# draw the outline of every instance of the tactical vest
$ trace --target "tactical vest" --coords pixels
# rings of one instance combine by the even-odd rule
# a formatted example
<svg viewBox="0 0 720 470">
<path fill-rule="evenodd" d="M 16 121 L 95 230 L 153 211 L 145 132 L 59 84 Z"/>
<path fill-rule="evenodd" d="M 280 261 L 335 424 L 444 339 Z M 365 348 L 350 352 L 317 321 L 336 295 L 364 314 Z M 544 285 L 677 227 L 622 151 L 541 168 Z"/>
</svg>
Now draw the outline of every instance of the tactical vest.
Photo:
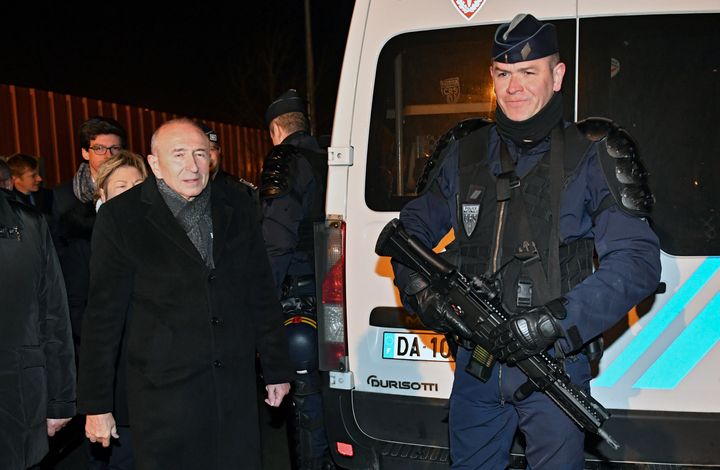
<svg viewBox="0 0 720 470">
<path fill-rule="evenodd" d="M 506 154 L 501 156 L 502 172 L 496 178 L 488 166 L 488 132 L 491 126 L 487 126 L 459 140 L 459 183 L 457 200 L 459 233 L 455 234 L 460 266 L 463 272 L 494 278 L 499 284 L 505 306 L 511 311 L 521 311 L 534 306 L 541 305 L 568 292 L 593 272 L 593 239 L 580 239 L 564 244 L 560 239 L 558 222 L 560 193 L 590 144 L 573 126 L 563 130 L 557 129 L 562 149 L 559 153 L 554 184 L 550 150 L 522 179 L 514 174 L 514 165 Z M 557 195 L 553 199 L 553 185 L 557 187 Z"/>
</svg>

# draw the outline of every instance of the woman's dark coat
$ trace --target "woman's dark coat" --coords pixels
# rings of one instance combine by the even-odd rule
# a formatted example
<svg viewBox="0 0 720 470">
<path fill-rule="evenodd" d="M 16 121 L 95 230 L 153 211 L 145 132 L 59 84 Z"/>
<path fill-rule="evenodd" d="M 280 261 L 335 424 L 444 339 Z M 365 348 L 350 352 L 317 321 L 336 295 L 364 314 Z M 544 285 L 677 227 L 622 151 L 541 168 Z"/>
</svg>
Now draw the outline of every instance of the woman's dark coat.
<svg viewBox="0 0 720 470">
<path fill-rule="evenodd" d="M 75 415 L 75 365 L 70 323 L 63 280 L 47 224 L 39 212 L 13 199 L 12 194 L 0 189 L 0 469 L 7 470 L 24 469 L 39 462 L 48 451 L 47 418 L 68 418 Z"/>
<path fill-rule="evenodd" d="M 123 330 L 127 333 L 127 369 L 130 421 L 138 469 L 260 469 L 255 363 L 256 349 L 260 355 L 266 384 L 289 382 L 292 375 L 288 360 L 280 307 L 275 295 L 270 269 L 251 197 L 227 185 L 213 184 L 211 191 L 214 269 L 209 269 L 162 199 L 152 176 L 142 184 L 105 203 L 99 212 L 93 234 L 89 299 L 84 321 L 80 363 L 79 410 L 92 415 L 112 411 L 114 369 Z"/>
</svg>

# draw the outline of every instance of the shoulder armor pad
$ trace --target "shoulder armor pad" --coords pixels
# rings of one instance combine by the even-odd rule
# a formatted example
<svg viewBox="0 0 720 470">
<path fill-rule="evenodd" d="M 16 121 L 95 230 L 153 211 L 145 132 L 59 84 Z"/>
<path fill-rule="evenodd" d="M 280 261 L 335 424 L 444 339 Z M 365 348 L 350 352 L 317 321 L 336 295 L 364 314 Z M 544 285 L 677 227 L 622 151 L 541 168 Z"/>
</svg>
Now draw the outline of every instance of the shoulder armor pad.
<svg viewBox="0 0 720 470">
<path fill-rule="evenodd" d="M 621 209 L 629 214 L 641 217 L 648 217 L 655 203 L 655 199 L 647 183 L 648 173 L 639 155 L 637 143 L 627 131 L 609 119 L 595 117 L 586 119 L 577 123 L 577 127 L 586 138 L 594 142 L 599 142 L 598 151 L 598 157 L 607 183 L 614 200 Z"/>
<path fill-rule="evenodd" d="M 426 191 L 437 176 L 440 167 L 445 155 L 444 150 L 454 141 L 460 140 L 471 133 L 492 123 L 492 121 L 485 118 L 470 118 L 462 121 L 448 131 L 437 140 L 435 148 L 431 156 L 427 161 L 417 184 L 417 193 L 420 194 Z"/>
<path fill-rule="evenodd" d="M 273 147 L 265 158 L 261 175 L 260 190 L 260 195 L 262 199 L 269 199 L 283 196 L 289 193 L 292 188 L 292 184 L 293 170 L 295 161 L 298 156 L 296 148 L 290 145 L 278 145 Z"/>
</svg>

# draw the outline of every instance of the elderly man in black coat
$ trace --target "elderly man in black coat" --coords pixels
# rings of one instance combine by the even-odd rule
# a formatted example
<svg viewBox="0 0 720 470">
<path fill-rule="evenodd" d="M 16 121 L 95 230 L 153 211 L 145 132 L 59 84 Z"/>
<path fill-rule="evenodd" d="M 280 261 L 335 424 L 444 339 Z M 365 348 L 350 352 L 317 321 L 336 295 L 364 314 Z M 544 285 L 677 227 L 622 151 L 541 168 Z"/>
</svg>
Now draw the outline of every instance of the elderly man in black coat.
<svg viewBox="0 0 720 470">
<path fill-rule="evenodd" d="M 0 188 L 0 470 L 22 470 L 38 463 L 48 451 L 48 438 L 65 425 L 75 413 L 75 363 L 69 316 L 63 279 L 45 218 L 37 211 L 15 199 L 11 192 Z"/>
<path fill-rule="evenodd" d="M 288 391 L 292 373 L 288 360 L 281 314 L 253 202 L 247 194 L 229 185 L 209 184 L 209 140 L 193 121 L 181 119 L 165 123 L 153 135 L 148 161 L 155 177 L 104 204 L 99 212 L 92 239 L 90 294 L 83 324 L 78 409 L 87 414 L 86 435 L 91 441 L 109 445 L 115 429 L 112 413 L 114 371 L 121 341 L 126 341 L 129 414 L 138 469 L 201 469 L 261 468 L 255 381 L 255 355 L 259 351 L 270 406 L 278 406 Z"/>
</svg>

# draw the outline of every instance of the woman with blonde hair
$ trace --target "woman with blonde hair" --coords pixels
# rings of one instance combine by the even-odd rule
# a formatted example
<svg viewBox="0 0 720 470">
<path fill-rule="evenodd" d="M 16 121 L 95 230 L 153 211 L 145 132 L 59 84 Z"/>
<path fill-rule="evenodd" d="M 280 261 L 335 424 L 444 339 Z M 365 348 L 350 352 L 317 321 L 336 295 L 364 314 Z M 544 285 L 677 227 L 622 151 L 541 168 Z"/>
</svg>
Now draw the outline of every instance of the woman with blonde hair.
<svg viewBox="0 0 720 470">
<path fill-rule="evenodd" d="M 99 169 L 95 183 L 96 185 L 96 206 L 98 209 L 101 204 L 140 183 L 147 177 L 147 170 L 143 158 L 139 155 L 127 150 L 122 150 L 117 153 L 106 160 Z"/>
</svg>

